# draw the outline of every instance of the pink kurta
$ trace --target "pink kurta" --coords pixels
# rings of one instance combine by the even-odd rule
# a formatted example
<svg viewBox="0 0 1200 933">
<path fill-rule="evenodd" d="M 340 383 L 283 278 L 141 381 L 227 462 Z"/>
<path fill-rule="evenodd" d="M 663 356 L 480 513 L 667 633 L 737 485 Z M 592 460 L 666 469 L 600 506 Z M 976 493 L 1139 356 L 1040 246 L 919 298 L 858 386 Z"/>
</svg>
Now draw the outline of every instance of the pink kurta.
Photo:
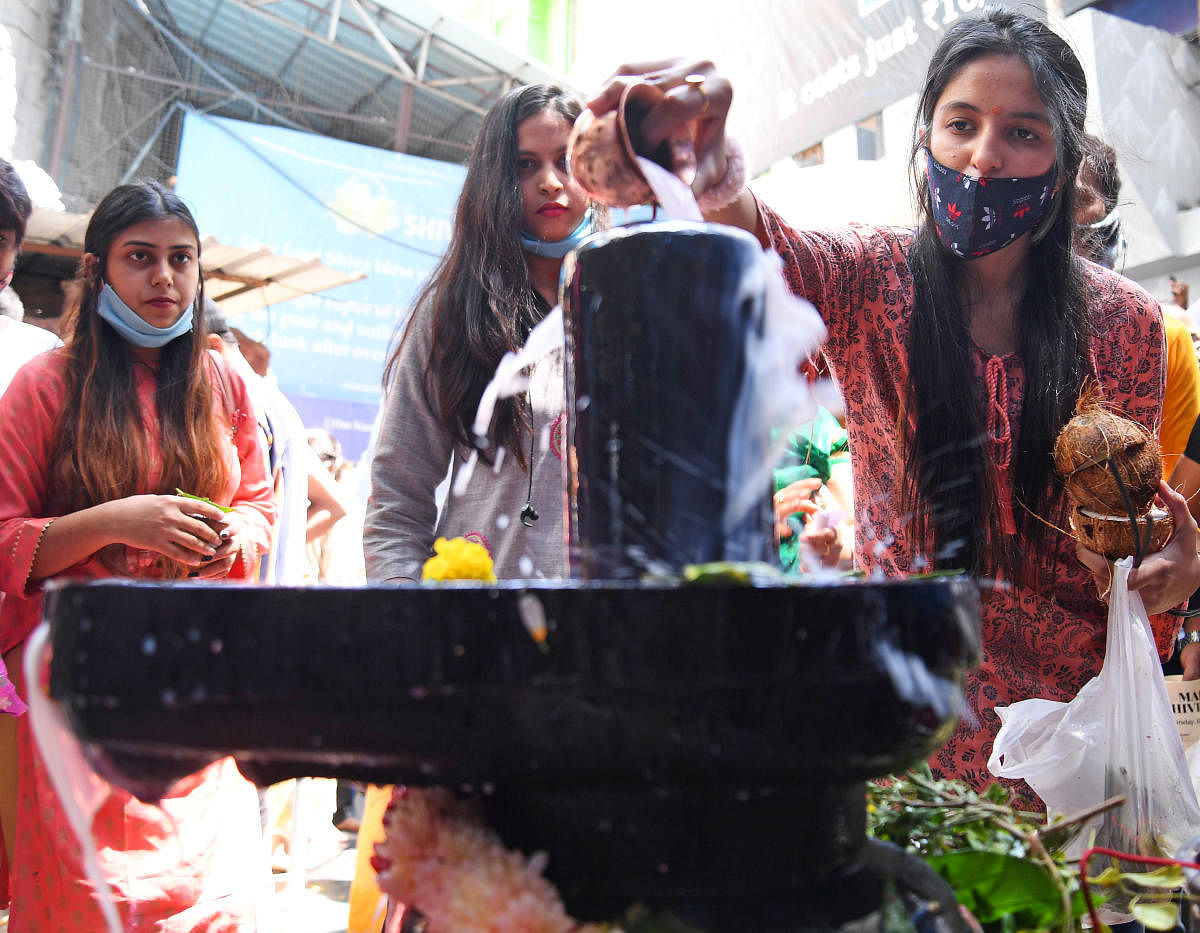
<svg viewBox="0 0 1200 933">
<path fill-rule="evenodd" d="M 223 832 L 257 821 L 256 796 L 228 760 L 209 767 L 173 790 L 170 808 L 177 823 L 157 808 L 146 806 L 118 788 L 111 788 L 96 815 L 91 828 L 127 931 L 244 930 L 253 928 L 251 908 L 205 886 Z M 64 399 L 64 350 L 53 350 L 30 361 L 15 376 L 0 411 L 0 590 L 6 596 L 0 608 L 0 649 L 7 651 L 22 642 L 40 619 L 42 584 L 29 580 L 40 537 L 55 517 L 48 514 L 50 461 L 53 428 Z M 85 882 L 77 847 L 40 760 L 35 758 L 27 717 L 21 717 L 19 740 L 19 808 L 12 880 L 12 907 L 9 926 L 13 933 L 60 930 L 101 931 L 104 923 Z M 218 503 L 235 506 L 243 516 L 248 540 L 261 552 L 267 545 L 275 507 L 258 440 L 253 410 L 245 385 L 234 371 L 221 375 L 212 356 L 205 355 L 214 387 L 214 404 L 223 421 L 231 421 L 226 452 L 230 480 Z M 135 365 L 136 390 L 149 428 L 150 460 L 157 464 L 156 373 L 145 365 Z M 113 573 L 94 555 L 57 576 L 64 578 L 105 578 Z M 132 576 L 150 576 L 152 554 L 129 551 Z M 230 577 L 248 579 L 251 570 L 240 557 Z M 242 847 L 240 857 L 252 861 L 260 850 Z M 180 862 L 180 830 L 189 843 Z M 157 491 L 152 477 L 146 492 Z"/>
<path fill-rule="evenodd" d="M 912 540 L 901 508 L 904 464 L 898 427 L 909 372 L 906 341 L 914 291 L 907 257 L 912 235 L 861 225 L 830 231 L 796 232 L 764 205 L 762 215 L 770 241 L 784 261 L 788 285 L 816 305 L 830 332 L 824 351 L 843 389 L 855 490 L 856 533 L 855 558 L 860 569 L 896 578 L 918 570 L 929 543 Z M 1098 598 L 1091 576 L 1076 557 L 1074 541 L 1063 534 L 1043 564 L 1038 587 L 995 582 L 983 586 L 981 618 L 984 661 L 966 678 L 968 709 L 956 732 L 931 761 L 935 771 L 981 788 L 994 780 L 986 766 L 999 722 L 993 707 L 1032 697 L 1068 701 L 1101 668 L 1105 648 L 1107 608 Z M 1086 298 L 1093 325 L 1092 361 L 1106 400 L 1114 410 L 1157 432 L 1163 395 L 1165 352 L 1161 312 L 1156 302 L 1132 281 L 1087 263 Z M 992 435 L 1008 441 L 988 445 L 1002 496 L 1012 497 L 1012 477 L 998 465 L 1019 445 L 1025 374 L 1020 355 L 990 356 L 976 346 L 973 353 L 979 396 L 996 407 Z M 1166 615 L 1151 618 L 1161 653 L 1167 654 L 1179 623 Z"/>
</svg>

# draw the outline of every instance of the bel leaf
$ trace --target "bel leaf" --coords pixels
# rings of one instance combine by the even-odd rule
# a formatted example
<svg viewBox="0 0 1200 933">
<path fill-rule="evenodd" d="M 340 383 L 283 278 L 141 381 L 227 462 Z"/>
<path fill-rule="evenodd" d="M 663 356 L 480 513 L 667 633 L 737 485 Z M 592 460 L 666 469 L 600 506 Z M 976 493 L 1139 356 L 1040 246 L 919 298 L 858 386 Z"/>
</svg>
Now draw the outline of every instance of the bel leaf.
<svg viewBox="0 0 1200 933">
<path fill-rule="evenodd" d="M 1027 860 L 992 852 L 976 851 L 959 851 L 931 857 L 926 860 L 953 888 L 960 902 L 984 925 L 1010 916 L 1016 920 L 1022 929 L 1048 929 L 1061 925 L 1061 896 L 1058 887 L 1042 867 Z"/>
<path fill-rule="evenodd" d="M 1142 901 L 1135 897 L 1130 901 L 1130 909 L 1135 919 L 1148 929 L 1164 931 L 1170 931 L 1176 929 L 1179 919 L 1179 906 L 1173 901 Z"/>
<path fill-rule="evenodd" d="M 1125 882 L 1148 888 L 1168 890 L 1180 889 L 1184 886 L 1185 880 L 1182 867 L 1175 864 L 1161 867 L 1151 872 L 1124 872 L 1120 874 L 1120 879 Z"/>
<path fill-rule="evenodd" d="M 175 493 L 181 497 L 203 502 L 216 507 L 226 514 L 233 511 L 232 507 L 223 506 L 215 502 L 209 498 L 188 493 L 176 487 Z"/>
</svg>

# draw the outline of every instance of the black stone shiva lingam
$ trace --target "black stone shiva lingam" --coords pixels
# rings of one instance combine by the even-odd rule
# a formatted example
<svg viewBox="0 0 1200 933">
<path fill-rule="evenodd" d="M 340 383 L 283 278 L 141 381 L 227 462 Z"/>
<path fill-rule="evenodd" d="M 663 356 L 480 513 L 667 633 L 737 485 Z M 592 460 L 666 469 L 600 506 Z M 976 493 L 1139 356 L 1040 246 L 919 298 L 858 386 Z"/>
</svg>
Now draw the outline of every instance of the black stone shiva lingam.
<svg viewBox="0 0 1200 933">
<path fill-rule="evenodd" d="M 959 718 L 963 672 L 978 659 L 977 593 L 968 579 L 692 586 L 634 580 L 639 569 L 753 555 L 770 544 L 770 524 L 722 530 L 728 436 L 741 377 L 743 332 L 758 326 L 762 294 L 745 288 L 758 245 L 747 238 L 702 225 L 651 226 L 601 235 L 581 248 L 567 287 L 571 550 L 576 579 L 565 581 L 298 589 L 110 582 L 58 586 L 49 597 L 53 652 L 51 687 L 98 771 L 146 799 L 214 758 L 231 753 L 247 776 L 262 783 L 305 774 L 473 789 L 506 845 L 549 854 L 547 874 L 576 918 L 611 919 L 637 900 L 667 910 L 711 933 L 790 933 L 870 928 L 886 889 L 944 908 L 928 929 L 961 929 L 952 894 L 920 863 L 865 837 L 864 779 L 902 770 L 936 748 Z M 548 637 L 539 645 L 526 629 L 531 616 L 546 619 Z"/>
</svg>

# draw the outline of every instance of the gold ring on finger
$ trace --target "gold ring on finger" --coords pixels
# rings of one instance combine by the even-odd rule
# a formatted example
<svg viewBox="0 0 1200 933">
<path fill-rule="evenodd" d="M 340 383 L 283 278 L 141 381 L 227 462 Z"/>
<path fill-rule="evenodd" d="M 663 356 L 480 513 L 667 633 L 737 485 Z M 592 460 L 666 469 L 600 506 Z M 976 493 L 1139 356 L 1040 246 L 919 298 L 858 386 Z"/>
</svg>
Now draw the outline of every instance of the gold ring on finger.
<svg viewBox="0 0 1200 933">
<path fill-rule="evenodd" d="M 706 80 L 706 76 L 698 73 L 688 74 L 684 79 L 685 83 L 691 88 L 699 92 L 703 99 L 703 106 L 700 114 L 708 113 L 710 102 L 709 96 L 703 87 Z"/>
</svg>

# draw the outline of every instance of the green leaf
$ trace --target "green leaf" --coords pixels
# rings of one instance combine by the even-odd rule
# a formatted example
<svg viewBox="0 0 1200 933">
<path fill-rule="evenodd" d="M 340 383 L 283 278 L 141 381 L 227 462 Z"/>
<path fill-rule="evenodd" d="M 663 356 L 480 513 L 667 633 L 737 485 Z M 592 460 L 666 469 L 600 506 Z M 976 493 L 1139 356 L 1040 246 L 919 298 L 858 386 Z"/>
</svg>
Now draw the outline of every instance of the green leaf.
<svg viewBox="0 0 1200 933">
<path fill-rule="evenodd" d="M 1175 929 L 1179 919 L 1179 911 L 1178 904 L 1171 900 L 1141 901 L 1136 896 L 1130 900 L 1130 910 L 1134 917 L 1148 929 L 1167 931 Z"/>
<path fill-rule="evenodd" d="M 1122 881 L 1148 888 L 1168 890 L 1179 889 L 1185 884 L 1185 880 L 1182 867 L 1177 865 L 1170 865 L 1161 867 L 1151 872 L 1123 872 L 1119 875 Z"/>
<path fill-rule="evenodd" d="M 1044 868 L 1027 860 L 991 852 L 962 851 L 926 858 L 928 862 L 954 890 L 960 902 L 984 925 L 1011 916 L 1021 929 L 1049 929 L 1062 923 L 1060 890 Z"/>
<path fill-rule="evenodd" d="M 683 568 L 683 577 L 686 583 L 701 585 L 721 585 L 732 584 L 742 586 L 749 586 L 759 583 L 787 583 L 788 579 L 780 569 L 762 561 L 746 560 L 716 560 L 703 564 L 690 564 Z"/>
<path fill-rule="evenodd" d="M 176 495 L 197 501 L 201 501 L 214 506 L 226 514 L 234 510 L 232 507 L 223 506 L 215 502 L 208 498 L 188 493 L 176 487 Z"/>
<path fill-rule="evenodd" d="M 1089 884 L 1096 886 L 1104 886 L 1108 887 L 1115 886 L 1122 876 L 1120 870 L 1114 866 L 1110 865 L 1103 870 L 1099 875 L 1093 876 L 1089 876 L 1087 880 Z"/>
</svg>

